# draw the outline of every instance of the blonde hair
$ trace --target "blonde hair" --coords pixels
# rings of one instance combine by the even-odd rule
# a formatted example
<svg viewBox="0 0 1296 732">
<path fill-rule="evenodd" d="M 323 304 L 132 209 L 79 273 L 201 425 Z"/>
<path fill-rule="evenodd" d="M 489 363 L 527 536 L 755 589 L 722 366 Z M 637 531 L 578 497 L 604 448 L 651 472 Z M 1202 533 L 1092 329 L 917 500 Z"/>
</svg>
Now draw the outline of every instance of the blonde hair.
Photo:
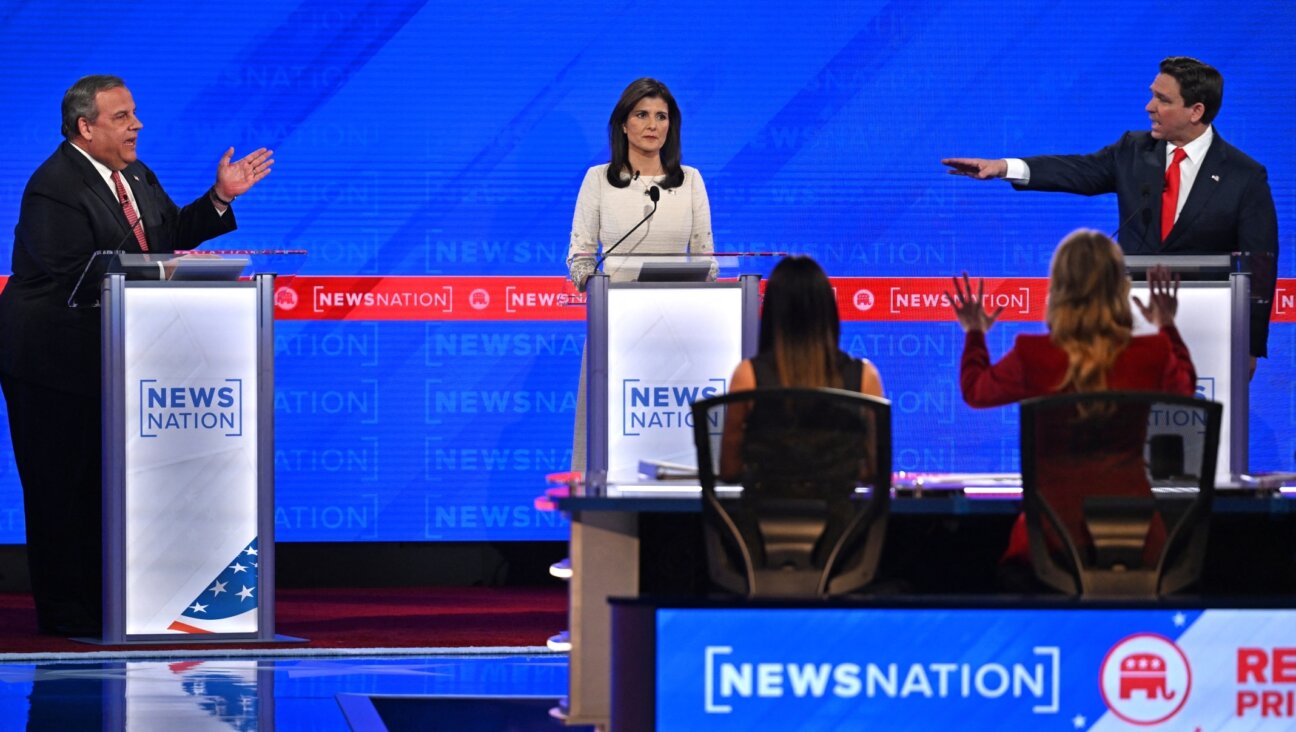
<svg viewBox="0 0 1296 732">
<path fill-rule="evenodd" d="M 1049 298 L 1046 317 L 1052 343 L 1065 352 L 1068 358 L 1068 368 L 1057 390 L 1083 392 L 1107 390 L 1107 374 L 1117 358 L 1130 341 L 1133 321 L 1129 300 L 1130 283 L 1120 249 L 1106 234 L 1081 228 L 1065 237 L 1054 253 L 1050 269 Z"/>
</svg>

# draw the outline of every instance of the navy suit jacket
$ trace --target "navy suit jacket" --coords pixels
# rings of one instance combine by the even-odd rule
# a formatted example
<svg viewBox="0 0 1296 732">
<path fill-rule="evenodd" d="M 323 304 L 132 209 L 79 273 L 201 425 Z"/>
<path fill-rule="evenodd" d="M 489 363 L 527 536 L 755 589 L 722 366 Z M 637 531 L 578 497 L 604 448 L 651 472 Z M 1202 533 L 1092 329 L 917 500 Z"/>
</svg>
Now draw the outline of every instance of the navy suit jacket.
<svg viewBox="0 0 1296 732">
<path fill-rule="evenodd" d="M 1199 168 L 1195 181 L 1176 223 L 1164 243 L 1160 241 L 1161 197 L 1164 185 L 1167 144 L 1145 131 L 1130 131 L 1111 145 L 1089 155 L 1043 156 L 1024 158 L 1030 169 L 1030 181 L 1021 189 L 1077 193 L 1085 195 L 1117 193 L 1121 226 L 1117 237 L 1124 252 L 1139 255 L 1249 252 L 1252 256 L 1251 353 L 1258 356 L 1267 355 L 1268 326 L 1277 270 L 1278 242 L 1277 217 L 1265 167 L 1223 140 L 1217 132 Z"/>
<path fill-rule="evenodd" d="M 71 393 L 97 395 L 100 387 L 99 348 L 100 314 L 98 308 L 68 308 L 68 299 L 93 252 L 103 250 L 141 251 L 116 197 L 92 164 L 66 140 L 31 176 L 23 195 L 12 255 L 12 275 L 0 295 L 0 370 L 14 377 Z M 178 208 L 146 165 L 136 160 L 122 171 L 124 180 L 132 189 L 151 252 L 165 253 L 196 247 L 202 242 L 236 228 L 232 209 L 220 216 L 205 192 L 186 207 Z"/>
</svg>

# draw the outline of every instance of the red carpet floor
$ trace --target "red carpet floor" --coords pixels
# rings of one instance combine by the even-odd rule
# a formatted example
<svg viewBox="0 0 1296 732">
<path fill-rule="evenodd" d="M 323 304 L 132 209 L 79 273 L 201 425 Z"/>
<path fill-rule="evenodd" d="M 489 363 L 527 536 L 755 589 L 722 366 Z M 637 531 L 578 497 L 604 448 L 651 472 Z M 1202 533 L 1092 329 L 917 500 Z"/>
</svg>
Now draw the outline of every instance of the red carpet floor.
<svg viewBox="0 0 1296 732">
<path fill-rule="evenodd" d="M 316 649 L 343 648 L 380 648 L 544 646 L 547 638 L 567 627 L 567 587 L 557 584 L 553 587 L 351 588 L 290 589 L 277 591 L 277 633 L 306 638 L 307 644 L 256 644 L 255 648 L 292 647 Z M 61 638 L 37 635 L 31 595 L 0 594 L 0 653 L 83 652 L 106 650 L 103 646 L 88 645 Z M 193 648 L 185 646 L 156 646 L 156 648 Z M 240 648 L 222 643 L 221 648 Z"/>
</svg>

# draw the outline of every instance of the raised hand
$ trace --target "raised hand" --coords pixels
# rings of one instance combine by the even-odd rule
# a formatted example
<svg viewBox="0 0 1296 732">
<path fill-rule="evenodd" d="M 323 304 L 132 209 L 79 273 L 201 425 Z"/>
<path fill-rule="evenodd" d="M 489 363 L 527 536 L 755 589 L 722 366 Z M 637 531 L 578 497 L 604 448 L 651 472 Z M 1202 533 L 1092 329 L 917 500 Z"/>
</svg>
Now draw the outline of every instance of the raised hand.
<svg viewBox="0 0 1296 732">
<path fill-rule="evenodd" d="M 965 332 L 985 332 L 990 329 L 1004 310 L 1004 306 L 1000 306 L 993 314 L 987 313 L 984 307 L 984 279 L 979 279 L 977 292 L 974 296 L 968 275 L 964 271 L 961 283 L 957 276 L 952 278 L 955 294 L 951 295 L 949 291 L 944 291 L 946 301 L 950 304 L 959 323 Z"/>
<path fill-rule="evenodd" d="M 950 168 L 947 172 L 952 175 L 957 175 L 969 177 L 980 180 L 984 180 L 1004 177 L 1007 173 L 1007 161 L 1003 159 L 953 158 L 945 158 L 940 162 Z"/>
<path fill-rule="evenodd" d="M 218 162 L 215 190 L 216 195 L 224 201 L 230 201 L 246 192 L 254 185 L 268 175 L 274 162 L 272 156 L 273 152 L 264 148 L 260 148 L 235 162 L 230 162 L 235 149 L 231 146 Z"/>
<path fill-rule="evenodd" d="M 1159 329 L 1174 325 L 1174 321 L 1177 310 L 1177 295 L 1181 279 L 1178 274 L 1171 275 L 1168 269 L 1163 265 L 1158 265 L 1148 270 L 1147 277 L 1149 288 L 1149 302 L 1145 305 L 1136 295 L 1133 300 L 1145 319 Z"/>
</svg>

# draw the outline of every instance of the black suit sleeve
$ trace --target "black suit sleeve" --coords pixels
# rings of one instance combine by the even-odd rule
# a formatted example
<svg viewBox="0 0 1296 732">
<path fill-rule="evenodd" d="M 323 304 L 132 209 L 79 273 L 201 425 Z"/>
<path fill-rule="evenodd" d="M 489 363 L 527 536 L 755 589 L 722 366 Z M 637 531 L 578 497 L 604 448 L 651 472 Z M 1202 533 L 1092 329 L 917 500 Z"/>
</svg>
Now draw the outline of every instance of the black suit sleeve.
<svg viewBox="0 0 1296 732">
<path fill-rule="evenodd" d="M 161 186 L 155 174 L 141 163 L 135 163 L 142 168 L 145 187 L 150 200 L 149 208 L 145 213 L 149 241 L 153 251 L 170 252 L 196 248 L 205 241 L 238 228 L 232 207 L 222 216 L 215 208 L 206 191 L 184 208 L 179 208 Z"/>
<path fill-rule="evenodd" d="M 1014 185 L 1017 189 L 1042 191 L 1065 192 L 1090 196 L 1117 192 L 1118 162 L 1122 153 L 1121 148 L 1130 144 L 1128 132 L 1120 140 L 1094 153 L 1074 155 L 1052 155 L 1028 157 L 1023 159 L 1030 168 L 1030 179 L 1026 185 Z"/>
<path fill-rule="evenodd" d="M 94 227 L 75 202 L 46 190 L 38 189 L 29 190 L 23 200 L 19 219 L 15 229 L 15 248 L 22 248 L 23 262 L 37 269 L 51 281 L 65 299 L 79 278 L 88 260 L 89 250 L 84 246 L 69 246 L 68 242 L 92 242 L 96 240 Z M 58 232 L 54 237 L 46 232 Z"/>
</svg>

